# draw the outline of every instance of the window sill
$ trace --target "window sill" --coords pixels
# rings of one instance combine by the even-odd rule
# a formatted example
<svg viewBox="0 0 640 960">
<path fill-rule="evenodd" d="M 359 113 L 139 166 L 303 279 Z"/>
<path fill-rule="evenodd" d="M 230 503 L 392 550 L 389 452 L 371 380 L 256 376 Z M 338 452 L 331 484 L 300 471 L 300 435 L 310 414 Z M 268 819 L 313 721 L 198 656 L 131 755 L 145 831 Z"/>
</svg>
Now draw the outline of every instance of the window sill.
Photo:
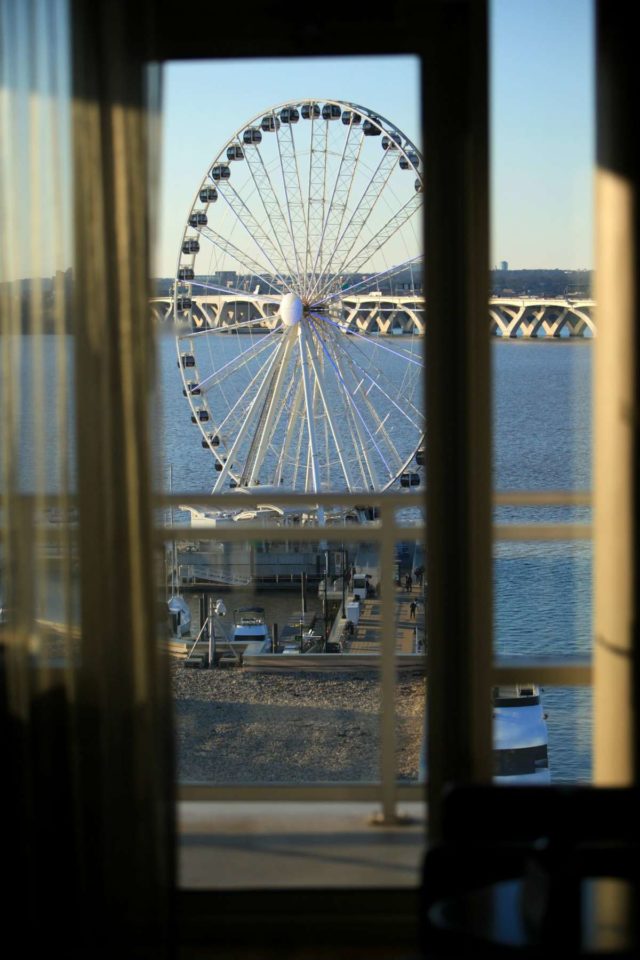
<svg viewBox="0 0 640 960">
<path fill-rule="evenodd" d="M 178 804 L 179 885 L 182 890 L 223 890 L 227 891 L 292 889 L 418 888 L 424 847 L 426 818 L 425 803 L 403 803 L 401 809 L 410 821 L 400 826 L 371 825 L 371 818 L 380 808 L 374 803 L 314 803 L 182 802 Z"/>
</svg>

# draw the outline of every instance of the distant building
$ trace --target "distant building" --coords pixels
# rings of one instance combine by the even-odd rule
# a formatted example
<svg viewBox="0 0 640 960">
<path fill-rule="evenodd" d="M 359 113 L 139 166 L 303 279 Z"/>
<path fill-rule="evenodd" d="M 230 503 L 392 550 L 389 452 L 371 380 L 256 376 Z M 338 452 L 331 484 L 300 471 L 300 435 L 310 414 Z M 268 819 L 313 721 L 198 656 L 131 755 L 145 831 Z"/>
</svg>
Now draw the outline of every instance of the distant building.
<svg viewBox="0 0 640 960">
<path fill-rule="evenodd" d="M 503 271 L 508 271 L 509 267 L 509 266 L 508 262 L 504 260 L 500 262 L 500 270 Z"/>
</svg>

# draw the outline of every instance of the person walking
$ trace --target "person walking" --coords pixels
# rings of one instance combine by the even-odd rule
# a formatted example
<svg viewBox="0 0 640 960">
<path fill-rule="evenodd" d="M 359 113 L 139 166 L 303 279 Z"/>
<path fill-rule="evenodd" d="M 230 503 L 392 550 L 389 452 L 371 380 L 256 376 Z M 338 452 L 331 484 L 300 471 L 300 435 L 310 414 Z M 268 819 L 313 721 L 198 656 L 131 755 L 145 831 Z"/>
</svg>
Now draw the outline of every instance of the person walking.
<svg viewBox="0 0 640 960">
<path fill-rule="evenodd" d="M 415 600 L 412 600 L 410 604 L 410 619 L 416 620 L 416 614 L 417 604 Z"/>
<path fill-rule="evenodd" d="M 413 582 L 411 574 L 407 574 L 406 577 L 405 583 L 406 589 L 406 591 L 410 593 L 412 592 L 412 588 Z"/>
</svg>

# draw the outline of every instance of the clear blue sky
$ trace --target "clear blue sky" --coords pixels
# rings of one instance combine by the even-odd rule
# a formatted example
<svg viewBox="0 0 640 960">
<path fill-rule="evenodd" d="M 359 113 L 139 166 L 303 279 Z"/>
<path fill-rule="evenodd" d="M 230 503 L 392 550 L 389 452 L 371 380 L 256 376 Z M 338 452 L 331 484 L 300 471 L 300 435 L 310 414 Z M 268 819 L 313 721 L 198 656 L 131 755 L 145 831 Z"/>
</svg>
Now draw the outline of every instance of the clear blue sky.
<svg viewBox="0 0 640 960">
<path fill-rule="evenodd" d="M 492 264 L 504 259 L 514 268 L 540 267 L 589 268 L 593 266 L 594 90 L 593 3 L 589 0 L 493 0 L 491 7 L 491 104 L 492 128 L 491 159 Z"/>
<path fill-rule="evenodd" d="M 343 58 L 231 61 L 176 63 L 167 66 L 164 81 L 164 141 L 160 232 L 160 276 L 174 274 L 182 231 L 196 191 L 211 162 L 236 130 L 267 107 L 299 98 L 337 99 L 357 103 L 370 108 L 391 121 L 420 147 L 419 60 L 412 57 Z"/>
<path fill-rule="evenodd" d="M 511 268 L 543 267 L 584 268 L 592 267 L 593 92 L 593 13 L 591 0 L 493 0 L 491 7 L 491 106 L 492 264 L 507 259 Z M 389 119 L 419 145 L 419 61 L 410 57 L 295 60 L 227 61 L 170 64 L 165 68 L 162 173 L 160 197 L 160 232 L 155 275 L 168 276 L 174 273 L 178 247 L 193 197 L 211 161 L 238 127 L 270 105 L 306 97 L 331 98 L 361 103 Z"/>
</svg>

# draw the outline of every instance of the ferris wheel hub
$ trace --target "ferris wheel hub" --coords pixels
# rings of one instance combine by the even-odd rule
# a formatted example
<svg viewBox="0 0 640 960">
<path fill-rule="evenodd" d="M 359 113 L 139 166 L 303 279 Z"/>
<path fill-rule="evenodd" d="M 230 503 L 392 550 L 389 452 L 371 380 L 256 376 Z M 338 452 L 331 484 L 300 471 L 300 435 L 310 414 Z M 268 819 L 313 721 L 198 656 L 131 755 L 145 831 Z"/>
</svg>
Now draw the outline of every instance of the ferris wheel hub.
<svg viewBox="0 0 640 960">
<path fill-rule="evenodd" d="M 295 293 L 288 293 L 282 299 L 280 307 L 280 313 L 283 325 L 289 327 L 299 323 L 303 315 L 303 302 Z"/>
</svg>

